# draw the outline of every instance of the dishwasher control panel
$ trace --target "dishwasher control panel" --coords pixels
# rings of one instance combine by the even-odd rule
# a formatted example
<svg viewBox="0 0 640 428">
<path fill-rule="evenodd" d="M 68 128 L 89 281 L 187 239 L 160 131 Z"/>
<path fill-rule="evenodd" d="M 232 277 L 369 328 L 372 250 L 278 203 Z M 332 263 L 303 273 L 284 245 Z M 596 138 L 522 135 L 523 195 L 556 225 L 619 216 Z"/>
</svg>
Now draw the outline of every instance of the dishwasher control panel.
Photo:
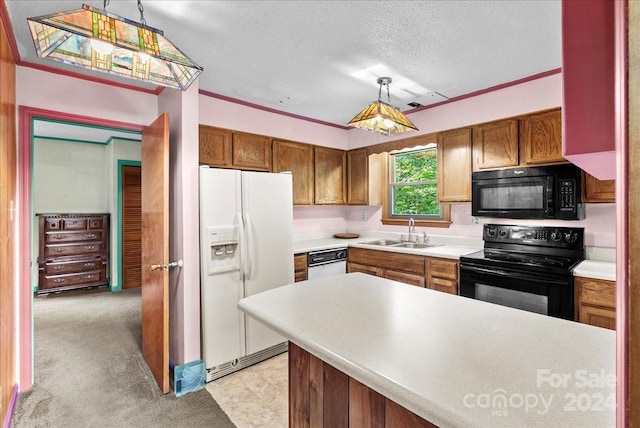
<svg viewBox="0 0 640 428">
<path fill-rule="evenodd" d="M 346 261 L 347 257 L 347 248 L 340 248 L 338 249 L 318 251 L 308 253 L 308 266 L 310 267 L 329 263 L 333 263 L 342 261 Z"/>
</svg>

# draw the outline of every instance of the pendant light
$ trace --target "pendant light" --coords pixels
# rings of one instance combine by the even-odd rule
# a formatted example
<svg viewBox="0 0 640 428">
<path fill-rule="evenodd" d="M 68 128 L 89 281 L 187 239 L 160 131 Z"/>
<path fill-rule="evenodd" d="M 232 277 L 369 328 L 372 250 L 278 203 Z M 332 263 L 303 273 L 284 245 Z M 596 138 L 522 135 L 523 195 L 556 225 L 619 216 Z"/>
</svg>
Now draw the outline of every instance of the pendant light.
<svg viewBox="0 0 640 428">
<path fill-rule="evenodd" d="M 388 136 L 419 130 L 399 109 L 391 104 L 389 90 L 389 85 L 392 80 L 390 77 L 379 77 L 377 81 L 379 88 L 378 100 L 371 103 L 350 121 L 348 125 L 384 134 Z M 381 100 L 382 88 L 384 85 L 387 90 L 388 103 Z"/>
<path fill-rule="evenodd" d="M 29 18 L 28 23 L 38 56 L 86 69 L 108 73 L 116 76 L 134 79 L 163 86 L 186 90 L 203 70 L 178 48 L 165 38 L 163 32 L 147 25 L 143 15 L 144 10 L 140 0 L 136 1 L 140 12 L 140 23 L 107 12 L 106 8 L 110 0 L 104 0 L 104 9 L 100 10 L 84 4 L 78 9 Z"/>
</svg>

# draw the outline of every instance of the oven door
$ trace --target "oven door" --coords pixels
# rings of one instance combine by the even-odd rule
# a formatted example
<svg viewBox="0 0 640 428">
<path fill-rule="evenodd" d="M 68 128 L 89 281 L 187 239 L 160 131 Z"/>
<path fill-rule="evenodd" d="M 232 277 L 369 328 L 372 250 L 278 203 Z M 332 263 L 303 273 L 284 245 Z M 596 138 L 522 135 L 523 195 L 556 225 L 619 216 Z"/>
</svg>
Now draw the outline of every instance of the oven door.
<svg viewBox="0 0 640 428">
<path fill-rule="evenodd" d="M 472 182 L 472 216 L 523 219 L 554 218 L 554 181 L 552 176 L 538 176 L 479 179 L 480 174 L 476 173 Z"/>
<path fill-rule="evenodd" d="M 471 298 L 560 318 L 574 320 L 573 286 L 572 277 L 564 277 L 544 275 L 522 271 L 499 268 L 472 266 L 461 263 L 460 268 L 460 295 Z"/>
</svg>

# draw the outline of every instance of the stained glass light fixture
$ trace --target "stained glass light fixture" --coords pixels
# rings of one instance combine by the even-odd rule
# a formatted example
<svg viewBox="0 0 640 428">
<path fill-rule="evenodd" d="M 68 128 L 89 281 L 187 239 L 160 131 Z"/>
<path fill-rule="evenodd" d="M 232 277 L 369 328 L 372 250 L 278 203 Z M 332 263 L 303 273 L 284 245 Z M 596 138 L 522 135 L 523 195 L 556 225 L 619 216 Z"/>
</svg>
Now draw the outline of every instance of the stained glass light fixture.
<svg viewBox="0 0 640 428">
<path fill-rule="evenodd" d="M 390 77 L 379 77 L 377 81 L 379 88 L 378 100 L 371 103 L 351 120 L 348 125 L 384 134 L 388 136 L 419 130 L 399 109 L 391 104 L 389 92 L 389 85 L 392 80 Z M 387 90 L 388 103 L 381 100 L 382 88 L 384 85 Z"/>
<path fill-rule="evenodd" d="M 106 12 L 108 0 L 104 0 L 104 11 L 83 4 L 81 9 L 28 18 L 28 23 L 38 56 L 71 65 L 164 86 L 186 90 L 203 70 L 165 37 L 162 31 L 146 25 L 140 0 L 138 0 L 138 8 L 140 12 L 140 23 Z"/>
</svg>

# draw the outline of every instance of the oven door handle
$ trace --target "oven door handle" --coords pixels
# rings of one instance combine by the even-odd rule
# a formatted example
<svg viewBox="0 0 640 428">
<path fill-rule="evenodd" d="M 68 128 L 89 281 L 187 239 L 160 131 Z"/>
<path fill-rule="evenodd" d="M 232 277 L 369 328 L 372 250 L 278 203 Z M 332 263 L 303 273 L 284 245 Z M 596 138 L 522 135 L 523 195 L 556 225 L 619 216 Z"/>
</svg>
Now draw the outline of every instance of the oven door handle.
<svg viewBox="0 0 640 428">
<path fill-rule="evenodd" d="M 540 278 L 539 274 L 533 273 L 531 275 L 527 275 L 520 273 L 510 271 L 506 271 L 495 269 L 490 269 L 475 267 L 465 266 L 461 266 L 461 270 L 467 270 L 471 272 L 497 276 L 507 277 L 515 279 L 519 279 L 534 282 L 549 284 L 562 285 L 566 285 L 566 280 L 561 280 L 549 278 L 541 277 Z"/>
</svg>

